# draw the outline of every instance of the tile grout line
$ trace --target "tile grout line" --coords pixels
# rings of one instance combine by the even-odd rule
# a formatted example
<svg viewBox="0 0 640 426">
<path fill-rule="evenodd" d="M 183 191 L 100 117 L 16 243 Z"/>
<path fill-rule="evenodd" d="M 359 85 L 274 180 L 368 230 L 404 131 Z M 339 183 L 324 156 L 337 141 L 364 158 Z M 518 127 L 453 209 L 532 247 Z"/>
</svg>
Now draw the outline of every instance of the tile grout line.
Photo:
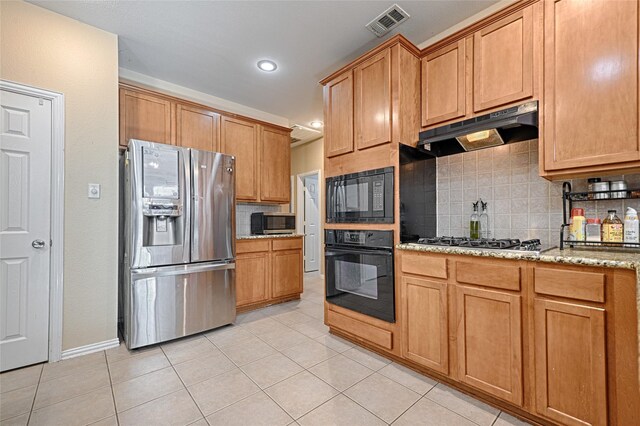
<svg viewBox="0 0 640 426">
<path fill-rule="evenodd" d="M 457 412 L 450 408 L 440 403 L 439 402 L 427 397 L 427 393 L 428 395 L 432 390 L 436 388 L 438 384 L 443 384 L 441 385 L 448 386 L 445 383 L 439 382 L 429 390 L 423 397 L 428 399 L 432 402 L 457 415 L 467 420 L 476 425 L 481 426 L 480 424 L 475 421 L 471 419 L 470 419 L 462 414 Z M 500 412 L 500 409 L 498 414 L 492 423 L 492 425 L 493 425 L 499 416 Z M 472 398 L 476 401 L 483 402 L 474 398 Z"/>
<path fill-rule="evenodd" d="M 32 415 L 34 410 L 35 402 L 40 384 L 44 370 L 44 365 L 46 364 L 42 364 L 42 366 L 38 380 L 38 382 L 36 385 L 36 389 L 33 398 L 30 411 L 28 416 L 27 425 L 29 424 Z"/>
<path fill-rule="evenodd" d="M 106 350 L 103 352 L 105 359 L 109 381 L 112 398 L 114 409 L 116 420 L 117 425 L 121 425 L 120 424 L 117 407 L 116 405 L 114 391 L 113 386 L 113 382 L 111 376 L 109 364 L 108 359 L 106 354 Z"/>
<path fill-rule="evenodd" d="M 166 354 L 163 347 L 161 345 L 160 350 L 167 359 L 172 369 L 182 384 L 185 391 L 186 391 L 205 421 L 208 424 L 206 417 L 198 404 L 195 400 L 193 396 L 184 382 L 182 378 L 178 373 L 173 363 Z M 206 340 L 213 344 L 206 336 L 202 335 Z M 175 392 L 179 392 L 179 390 Z M 193 358 L 196 359 L 198 358 Z M 184 361 L 187 362 L 189 361 Z"/>
</svg>

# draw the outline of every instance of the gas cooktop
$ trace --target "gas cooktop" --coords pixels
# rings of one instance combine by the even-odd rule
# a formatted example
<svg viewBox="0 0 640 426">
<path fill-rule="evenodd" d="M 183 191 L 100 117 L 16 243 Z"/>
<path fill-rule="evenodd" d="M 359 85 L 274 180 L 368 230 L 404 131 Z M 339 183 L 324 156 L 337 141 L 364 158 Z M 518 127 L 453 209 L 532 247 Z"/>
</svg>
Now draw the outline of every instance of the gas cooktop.
<svg viewBox="0 0 640 426">
<path fill-rule="evenodd" d="M 452 237 L 442 236 L 444 237 L 420 238 L 417 242 L 417 244 L 447 247 L 458 247 L 468 249 L 475 249 L 518 252 L 530 253 L 534 254 L 543 251 L 543 247 L 539 239 L 534 239 L 522 241 L 518 239 L 473 239 L 466 237 Z"/>
</svg>

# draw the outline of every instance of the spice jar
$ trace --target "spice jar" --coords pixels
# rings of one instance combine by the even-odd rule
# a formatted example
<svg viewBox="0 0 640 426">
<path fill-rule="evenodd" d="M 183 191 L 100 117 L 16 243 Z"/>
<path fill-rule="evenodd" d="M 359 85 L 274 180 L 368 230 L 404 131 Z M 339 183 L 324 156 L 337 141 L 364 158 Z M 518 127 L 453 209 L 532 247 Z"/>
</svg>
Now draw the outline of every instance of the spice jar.
<svg viewBox="0 0 640 426">
<path fill-rule="evenodd" d="M 601 178 L 590 178 L 587 180 L 588 184 L 588 190 L 589 194 L 588 195 L 588 199 L 594 199 L 594 194 L 591 194 L 591 192 L 595 191 L 594 186 L 595 183 L 597 183 L 601 182 Z"/>
<path fill-rule="evenodd" d="M 627 196 L 627 191 L 626 191 L 628 187 L 626 182 L 622 180 L 620 181 L 610 181 L 611 198 L 619 199 L 620 198 L 626 198 Z M 612 191 L 617 191 L 615 192 Z"/>
<path fill-rule="evenodd" d="M 602 182 L 598 182 L 593 184 L 593 187 L 595 192 L 604 191 L 609 191 L 610 189 L 610 183 L 609 181 L 606 181 Z M 593 194 L 593 199 L 609 199 L 611 195 L 607 192 L 602 192 L 604 193 L 597 193 Z"/>
<path fill-rule="evenodd" d="M 601 220 L 598 218 L 588 218 L 585 229 L 586 241 L 599 242 L 601 241 Z"/>
</svg>

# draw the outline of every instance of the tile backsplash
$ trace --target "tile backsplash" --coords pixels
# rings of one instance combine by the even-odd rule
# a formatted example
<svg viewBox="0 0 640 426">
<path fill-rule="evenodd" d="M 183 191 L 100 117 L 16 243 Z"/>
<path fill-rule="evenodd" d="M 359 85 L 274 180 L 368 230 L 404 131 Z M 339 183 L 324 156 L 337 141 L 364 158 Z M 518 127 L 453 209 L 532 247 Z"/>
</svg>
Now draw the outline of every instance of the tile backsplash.
<svg viewBox="0 0 640 426">
<path fill-rule="evenodd" d="M 473 210 L 472 203 L 479 199 L 488 203 L 490 236 L 496 238 L 516 238 L 523 239 L 538 238 L 546 245 L 557 245 L 562 217 L 562 181 L 550 182 L 538 176 L 538 139 L 478 151 L 437 158 L 437 235 L 456 235 L 469 236 L 469 220 Z M 627 206 L 640 209 L 640 200 L 584 202 L 573 206 L 585 208 L 586 216 L 604 218 L 608 209 L 615 209 L 622 220 Z M 608 176 L 602 180 L 626 180 L 630 187 L 640 187 L 640 174 L 622 176 Z M 570 180 L 573 191 L 586 191 L 587 179 Z"/>
<path fill-rule="evenodd" d="M 248 203 L 236 203 L 236 235 L 241 236 L 250 235 L 250 218 L 252 213 L 257 212 L 278 212 L 282 210 L 282 206 L 278 205 L 252 204 Z"/>
</svg>

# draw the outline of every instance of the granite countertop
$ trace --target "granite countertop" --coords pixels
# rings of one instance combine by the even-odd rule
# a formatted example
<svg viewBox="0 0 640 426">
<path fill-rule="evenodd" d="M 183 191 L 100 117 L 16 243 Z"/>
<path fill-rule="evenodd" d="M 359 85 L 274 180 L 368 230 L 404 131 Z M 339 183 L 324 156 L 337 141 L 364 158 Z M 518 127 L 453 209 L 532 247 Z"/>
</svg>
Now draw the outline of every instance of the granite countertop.
<svg viewBox="0 0 640 426">
<path fill-rule="evenodd" d="M 257 235 L 240 235 L 236 236 L 236 240 L 243 240 L 262 239 L 285 238 L 297 238 L 302 237 L 305 235 L 303 234 L 293 233 L 295 234 L 279 234 Z"/>
<path fill-rule="evenodd" d="M 534 254 L 493 251 L 478 249 L 468 249 L 457 247 L 448 247 L 428 246 L 409 243 L 396 245 L 396 249 L 448 254 L 467 255 L 482 257 L 502 258 L 506 259 L 535 261 L 552 263 L 603 267 L 632 269 L 636 270 L 636 295 L 638 323 L 638 329 L 639 365 L 640 363 L 640 253 L 633 251 L 613 250 L 565 249 L 552 248 L 539 254 Z"/>
<path fill-rule="evenodd" d="M 457 247 L 429 246 L 425 245 L 409 243 L 395 245 L 397 249 L 447 254 L 467 255 L 481 257 L 487 257 L 517 260 L 524 260 L 578 265 L 608 267 L 640 270 L 640 253 L 620 250 L 601 250 L 573 249 L 569 248 L 562 250 L 555 248 L 550 249 L 538 254 L 511 252 L 495 250 L 472 249 Z"/>
</svg>

